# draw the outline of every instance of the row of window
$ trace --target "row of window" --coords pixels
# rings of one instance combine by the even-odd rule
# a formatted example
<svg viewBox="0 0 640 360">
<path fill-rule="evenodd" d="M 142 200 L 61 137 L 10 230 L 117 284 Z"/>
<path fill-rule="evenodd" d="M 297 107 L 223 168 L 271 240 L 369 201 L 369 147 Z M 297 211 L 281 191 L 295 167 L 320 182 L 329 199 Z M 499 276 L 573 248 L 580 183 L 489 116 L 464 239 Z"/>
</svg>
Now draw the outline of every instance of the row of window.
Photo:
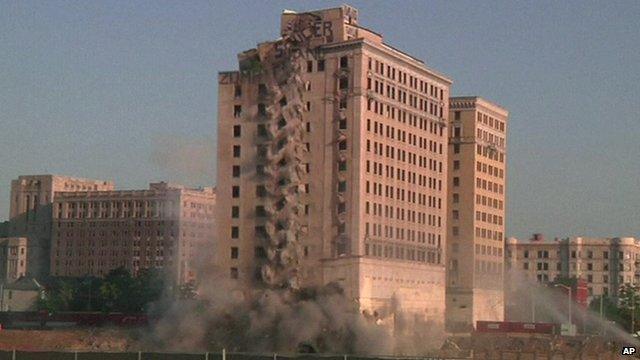
<svg viewBox="0 0 640 360">
<path fill-rule="evenodd" d="M 367 104 L 367 110 L 374 113 L 397 121 L 402 124 L 407 124 L 420 130 L 427 131 L 432 134 L 442 137 L 444 134 L 442 123 L 431 119 L 427 119 L 404 110 L 400 109 L 388 104 L 383 103 L 374 99 L 368 99 Z"/>
<path fill-rule="evenodd" d="M 377 216 L 420 224 L 423 224 L 436 227 L 441 227 L 441 216 L 430 214 L 413 210 L 406 209 L 389 205 L 384 205 L 380 203 L 365 201 L 365 214 L 370 215 Z"/>
<path fill-rule="evenodd" d="M 390 245 L 382 243 L 366 243 L 365 244 L 365 255 L 382 258 L 405 260 L 434 264 L 440 264 L 440 254 L 435 251 L 429 251 L 423 248 L 416 248 L 399 245 Z"/>
<path fill-rule="evenodd" d="M 145 220 L 144 219 L 137 221 L 133 222 L 127 221 L 118 221 L 98 222 L 94 221 L 86 222 L 62 221 L 56 221 L 57 225 L 54 226 L 61 228 L 67 227 L 68 228 L 74 228 L 76 224 L 79 228 L 87 227 L 91 228 L 98 227 L 143 227 L 157 227 L 172 226 L 176 223 L 171 220 Z M 198 224 L 199 227 L 203 227 L 203 224 Z"/>
<path fill-rule="evenodd" d="M 501 200 L 496 199 L 488 196 L 476 194 L 476 204 L 490 207 L 501 210 L 503 210 L 504 202 Z"/>
<path fill-rule="evenodd" d="M 393 66 L 385 63 L 379 60 L 368 57 L 368 69 L 380 75 L 404 85 L 408 85 L 412 89 L 418 91 L 422 94 L 442 100 L 446 99 L 445 98 L 443 89 L 418 77 L 396 68 Z"/>
<path fill-rule="evenodd" d="M 505 145 L 505 140 L 504 138 L 486 131 L 478 127 L 477 132 L 477 138 L 490 143 L 495 144 L 503 149 Z"/>
<path fill-rule="evenodd" d="M 486 114 L 481 113 L 477 111 L 477 122 L 485 125 L 502 132 L 504 133 L 505 131 L 505 123 L 502 121 L 494 118 Z"/>
<path fill-rule="evenodd" d="M 475 260 L 475 270 L 477 274 L 491 274 L 493 275 L 502 274 L 502 270 L 503 264 L 499 262 L 490 261 L 482 260 Z"/>
<path fill-rule="evenodd" d="M 590 250 L 584 252 L 580 251 L 572 250 L 570 254 L 570 258 L 580 258 L 593 259 L 595 253 Z M 620 251 L 618 252 L 613 252 L 614 255 L 617 255 L 616 259 L 630 259 L 633 257 L 631 253 L 627 252 Z M 540 250 L 536 252 L 538 258 L 548 258 L 550 253 L 546 250 Z M 609 259 L 609 251 L 601 251 L 601 259 Z M 530 255 L 533 254 L 533 250 L 531 253 L 529 250 L 523 250 L 523 258 L 530 258 Z M 560 250 L 556 251 L 556 256 L 559 257 L 560 255 Z M 635 254 L 636 261 L 639 257 L 639 254 Z"/>
<path fill-rule="evenodd" d="M 405 162 L 434 172 L 438 172 L 442 173 L 443 162 L 438 160 L 419 155 L 415 153 L 396 148 L 392 146 L 373 141 L 373 154 L 383 156 L 389 159 L 396 160 L 399 162 Z M 366 141 L 366 151 L 371 153 L 371 142 L 368 138 Z"/>
<path fill-rule="evenodd" d="M 480 255 L 487 255 L 491 256 L 502 257 L 503 253 L 502 248 L 480 244 L 476 244 L 475 247 L 475 254 Z"/>
<path fill-rule="evenodd" d="M 475 236 L 478 238 L 482 238 L 491 240 L 502 241 L 504 240 L 502 232 L 494 230 L 482 228 L 480 227 L 476 227 L 475 230 Z"/>
<path fill-rule="evenodd" d="M 365 222 L 365 236 L 370 237 L 387 238 L 385 239 L 399 240 L 422 243 L 426 243 L 434 245 L 437 243 L 439 248 L 441 240 L 441 235 L 429 232 L 422 231 L 402 228 L 403 227 L 396 227 L 389 225 L 385 225 L 378 223 L 373 223 Z"/>
<path fill-rule="evenodd" d="M 483 173 L 502 179 L 504 178 L 504 170 L 501 168 L 495 167 L 491 165 L 478 161 L 476 163 L 476 170 Z"/>
<path fill-rule="evenodd" d="M 482 156 L 497 162 L 504 163 L 504 153 L 492 148 L 488 146 L 484 146 L 479 144 L 478 143 L 476 151 L 477 155 Z M 460 144 L 456 144 L 455 146 L 454 144 L 454 154 L 459 152 L 459 147 L 458 149 L 456 153 L 456 149 L 456 145 Z"/>
<path fill-rule="evenodd" d="M 501 226 L 503 225 L 503 217 L 498 215 L 479 211 L 476 211 L 476 217 L 475 217 L 477 221 L 487 222 L 488 223 Z"/>
<path fill-rule="evenodd" d="M 381 122 L 375 121 L 371 121 L 371 119 L 367 119 L 367 123 L 366 128 L 368 132 L 372 132 L 377 135 L 384 136 L 393 140 L 397 139 L 399 142 L 403 142 L 437 154 L 443 155 L 443 144 L 439 142 L 428 139 L 400 129 L 396 129 L 395 127 L 389 125 L 385 125 Z"/>
<path fill-rule="evenodd" d="M 365 184 L 365 194 L 372 194 L 375 196 L 382 196 L 391 199 L 396 199 L 400 201 L 405 201 L 405 193 L 407 196 L 408 202 L 416 203 L 416 195 L 417 197 L 417 204 L 427 206 L 436 209 L 442 209 L 442 198 L 421 193 L 403 189 L 392 185 L 385 185 L 381 183 L 373 182 L 367 180 Z M 395 188 L 395 194 L 393 193 Z"/>
<path fill-rule="evenodd" d="M 384 176 L 391 179 L 396 179 L 402 181 L 406 181 L 411 184 L 429 188 L 429 189 L 441 191 L 442 189 L 442 180 L 426 176 L 412 171 L 396 168 L 391 165 L 387 165 L 374 161 L 366 160 L 365 165 L 365 169 L 366 173 L 372 173 L 373 175 Z M 393 193 L 389 196 L 393 199 Z"/>
<path fill-rule="evenodd" d="M 502 195 L 504 192 L 504 186 L 501 184 L 495 183 L 489 180 L 478 178 L 476 178 L 476 188 L 485 190 L 489 191 Z"/>
<path fill-rule="evenodd" d="M 607 263 L 602 264 L 602 270 L 596 270 L 593 263 L 587 263 L 585 268 L 584 264 L 572 262 L 570 264 L 571 270 L 580 271 L 580 270 L 593 271 L 609 271 L 609 264 Z M 619 263 L 617 267 L 617 271 L 631 271 L 632 269 L 631 265 L 627 264 Z M 537 270 L 548 270 L 549 266 L 547 262 L 537 262 Z M 561 270 L 561 264 L 559 261 L 556 265 L 556 270 L 559 271 Z M 525 262 L 526 266 L 523 265 L 525 269 L 528 269 L 528 264 L 529 263 Z"/>
<path fill-rule="evenodd" d="M 378 94 L 412 107 L 422 112 L 430 113 L 428 114 L 442 118 L 443 116 L 444 106 L 439 105 L 443 102 L 437 101 L 437 102 L 427 99 L 421 97 L 408 92 L 389 84 L 386 84 L 386 93 L 385 90 L 385 85 L 384 81 L 373 80 L 369 76 L 367 79 L 367 90 L 371 90 Z"/>
</svg>

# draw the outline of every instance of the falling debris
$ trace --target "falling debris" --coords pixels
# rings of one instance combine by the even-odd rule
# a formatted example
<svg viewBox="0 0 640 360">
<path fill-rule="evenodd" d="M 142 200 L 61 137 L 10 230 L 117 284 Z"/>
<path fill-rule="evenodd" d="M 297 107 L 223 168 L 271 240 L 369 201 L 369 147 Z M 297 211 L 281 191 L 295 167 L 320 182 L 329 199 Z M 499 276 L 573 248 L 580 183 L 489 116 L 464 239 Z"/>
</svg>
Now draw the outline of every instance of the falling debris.
<svg viewBox="0 0 640 360">
<path fill-rule="evenodd" d="M 245 76 L 259 76 L 266 85 L 266 91 L 262 94 L 269 104 L 266 109 L 266 120 L 270 137 L 267 150 L 267 165 L 265 171 L 268 177 L 267 186 L 270 202 L 266 209 L 267 215 L 265 245 L 268 260 L 262 267 L 262 280 L 271 288 L 300 289 L 299 270 L 301 251 L 300 243 L 301 231 L 300 217 L 303 211 L 299 197 L 305 152 L 304 141 L 302 92 L 305 86 L 301 78 L 301 61 L 311 58 L 313 54 L 309 49 L 309 45 L 302 34 L 313 29 L 315 16 L 311 14 L 302 14 L 289 24 L 280 40 L 260 44 L 257 48 L 239 55 L 240 69 Z"/>
</svg>

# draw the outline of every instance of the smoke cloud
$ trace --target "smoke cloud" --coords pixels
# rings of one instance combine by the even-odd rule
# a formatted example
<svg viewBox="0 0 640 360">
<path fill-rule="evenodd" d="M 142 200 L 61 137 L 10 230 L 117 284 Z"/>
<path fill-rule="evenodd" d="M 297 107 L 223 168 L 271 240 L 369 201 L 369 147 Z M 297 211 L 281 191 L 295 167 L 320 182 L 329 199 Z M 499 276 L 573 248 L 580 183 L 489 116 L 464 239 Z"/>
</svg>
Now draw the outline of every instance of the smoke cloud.
<svg viewBox="0 0 640 360">
<path fill-rule="evenodd" d="M 154 139 L 154 147 L 151 156 L 151 161 L 165 174 L 163 174 L 169 181 L 173 181 L 190 186 L 211 186 L 215 178 L 215 156 L 216 151 L 215 144 L 211 139 L 205 138 L 193 138 L 177 136 L 165 136 Z"/>
</svg>

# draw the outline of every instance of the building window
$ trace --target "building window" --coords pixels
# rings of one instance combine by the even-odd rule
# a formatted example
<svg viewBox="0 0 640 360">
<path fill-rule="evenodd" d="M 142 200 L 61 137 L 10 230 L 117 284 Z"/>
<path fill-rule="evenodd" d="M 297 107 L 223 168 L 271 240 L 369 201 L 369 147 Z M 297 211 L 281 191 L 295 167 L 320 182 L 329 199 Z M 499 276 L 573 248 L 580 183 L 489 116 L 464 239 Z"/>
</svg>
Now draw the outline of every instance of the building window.
<svg viewBox="0 0 640 360">
<path fill-rule="evenodd" d="M 259 205 L 255 207 L 255 213 L 257 217 L 265 217 L 267 214 L 264 206 L 260 205 Z"/>
<path fill-rule="evenodd" d="M 343 90 L 348 88 L 348 79 L 346 78 L 340 78 L 339 83 L 339 89 Z"/>
<path fill-rule="evenodd" d="M 264 248 L 265 247 L 259 246 L 257 248 L 256 246 L 254 250 L 255 252 L 255 258 L 259 259 L 263 259 L 266 258 L 266 252 Z"/>
<path fill-rule="evenodd" d="M 241 149 L 240 145 L 234 145 L 233 148 L 233 157 L 235 158 L 239 158 L 241 155 Z"/>
<path fill-rule="evenodd" d="M 459 203 L 459 194 L 455 193 L 453 195 L 453 203 Z"/>
<path fill-rule="evenodd" d="M 338 170 L 341 171 L 346 171 L 347 169 L 347 164 L 346 160 L 344 161 L 339 161 L 338 166 Z"/>
<path fill-rule="evenodd" d="M 238 268 L 235 267 L 231 267 L 230 270 L 230 275 L 231 279 L 238 279 L 239 277 L 239 275 Z"/>
<path fill-rule="evenodd" d="M 318 60 L 317 67 L 317 71 L 324 71 L 325 69 L 325 61 L 323 58 L 322 60 Z"/>
<path fill-rule="evenodd" d="M 234 108 L 234 118 L 238 118 L 241 117 L 242 109 L 241 105 L 235 105 Z"/>
<path fill-rule="evenodd" d="M 340 68 L 347 68 L 348 66 L 348 57 L 346 56 L 342 56 L 340 59 Z"/>
<path fill-rule="evenodd" d="M 231 259 L 238 259 L 239 255 L 239 252 L 238 247 L 231 247 Z"/>
<path fill-rule="evenodd" d="M 239 206 L 232 206 L 232 213 L 231 217 L 234 218 L 239 218 Z"/>
<path fill-rule="evenodd" d="M 457 187 L 458 186 L 460 185 L 460 178 L 458 177 L 454 177 L 453 180 L 453 186 Z"/>
<path fill-rule="evenodd" d="M 232 186 L 232 197 L 235 198 L 239 198 L 240 194 L 240 187 L 238 186 Z"/>
<path fill-rule="evenodd" d="M 460 153 L 460 145 L 458 144 L 454 144 L 453 147 L 453 152 L 456 154 Z"/>
<path fill-rule="evenodd" d="M 307 72 L 312 72 L 313 70 L 313 62 L 311 61 L 307 61 Z"/>
<path fill-rule="evenodd" d="M 459 227 L 455 226 L 452 229 L 453 236 L 458 236 L 459 234 Z"/>
<path fill-rule="evenodd" d="M 235 226 L 232 226 L 231 229 L 231 238 L 234 239 L 238 239 L 239 237 L 239 227 Z"/>
<path fill-rule="evenodd" d="M 233 135 L 236 139 L 237 138 L 241 136 L 241 126 L 239 125 L 234 125 L 233 128 Z"/>
<path fill-rule="evenodd" d="M 256 186 L 256 196 L 261 198 L 266 196 L 267 194 L 266 187 L 263 185 L 260 185 Z"/>
<path fill-rule="evenodd" d="M 454 160 L 453 163 L 453 169 L 455 170 L 459 170 L 460 168 L 460 161 L 458 160 Z"/>
<path fill-rule="evenodd" d="M 455 111 L 454 114 L 454 120 L 460 120 L 461 118 L 461 112 L 459 111 Z"/>
<path fill-rule="evenodd" d="M 234 165 L 232 168 L 232 176 L 236 178 L 239 177 L 240 177 L 240 166 Z"/>
</svg>

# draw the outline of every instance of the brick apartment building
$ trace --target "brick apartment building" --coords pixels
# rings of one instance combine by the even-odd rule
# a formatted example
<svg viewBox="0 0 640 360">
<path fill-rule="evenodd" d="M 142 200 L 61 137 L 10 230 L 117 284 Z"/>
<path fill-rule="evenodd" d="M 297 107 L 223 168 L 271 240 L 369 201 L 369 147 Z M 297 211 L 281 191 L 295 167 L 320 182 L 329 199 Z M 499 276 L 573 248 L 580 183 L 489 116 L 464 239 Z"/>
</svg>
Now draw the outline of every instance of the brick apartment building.
<svg viewBox="0 0 640 360">
<path fill-rule="evenodd" d="M 112 269 L 123 267 L 135 275 L 143 268 L 164 268 L 174 283 L 181 284 L 195 280 L 199 261 L 212 261 L 213 255 L 215 193 L 212 188 L 190 189 L 183 186 L 161 182 L 150 184 L 149 190 L 121 190 L 99 191 L 93 190 L 62 192 L 57 193 L 54 200 L 52 213 L 51 276 L 104 276 Z"/>
</svg>

